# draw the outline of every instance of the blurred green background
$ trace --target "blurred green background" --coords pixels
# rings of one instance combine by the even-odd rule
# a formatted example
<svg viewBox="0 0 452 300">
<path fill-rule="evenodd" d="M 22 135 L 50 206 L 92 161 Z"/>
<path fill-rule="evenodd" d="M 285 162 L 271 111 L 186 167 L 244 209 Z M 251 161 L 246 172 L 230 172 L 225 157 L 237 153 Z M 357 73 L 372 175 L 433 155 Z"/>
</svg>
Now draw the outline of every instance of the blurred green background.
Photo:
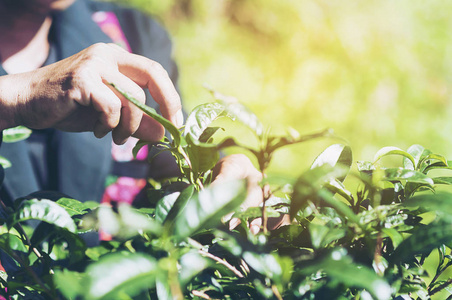
<svg viewBox="0 0 452 300">
<path fill-rule="evenodd" d="M 378 149 L 390 145 L 406 149 L 415 142 L 452 159 L 451 109 L 452 53 L 452 2 L 437 0 L 424 1 L 400 0 L 396 1 L 256 0 L 130 0 L 121 2 L 134 6 L 154 16 L 171 34 L 174 44 L 174 56 L 180 68 L 180 88 L 187 112 L 198 104 L 214 100 L 203 86 L 207 84 L 223 94 L 234 96 L 251 108 L 273 133 L 283 133 L 286 127 L 292 127 L 304 134 L 330 127 L 340 136 L 347 140 L 354 151 L 355 160 L 371 160 Z M 324 148 L 335 141 L 325 140 L 290 147 L 278 153 L 270 171 L 296 175 L 301 173 Z M 245 143 L 250 139 L 246 134 L 237 139 Z"/>
</svg>

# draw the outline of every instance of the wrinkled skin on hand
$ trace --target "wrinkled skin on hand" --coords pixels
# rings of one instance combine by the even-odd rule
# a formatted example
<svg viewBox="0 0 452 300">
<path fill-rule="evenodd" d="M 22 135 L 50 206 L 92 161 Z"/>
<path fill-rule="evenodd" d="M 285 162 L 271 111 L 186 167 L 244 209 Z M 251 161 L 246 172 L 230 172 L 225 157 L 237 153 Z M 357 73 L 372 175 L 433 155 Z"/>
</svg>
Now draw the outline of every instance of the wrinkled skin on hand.
<svg viewBox="0 0 452 300">
<path fill-rule="evenodd" d="M 246 179 L 248 192 L 245 201 L 241 204 L 241 209 L 245 210 L 250 207 L 258 207 L 263 201 L 264 197 L 262 189 L 259 184 L 263 180 L 262 175 L 253 165 L 247 156 L 240 154 L 234 154 L 222 158 L 217 164 L 214 169 L 214 178 L 213 185 L 229 180 L 238 179 Z M 270 230 L 276 229 L 284 225 L 291 224 L 288 215 L 282 215 L 277 218 L 269 218 L 268 221 L 267 228 Z M 249 225 L 251 233 L 257 234 L 261 230 L 262 224 L 262 218 L 254 219 Z M 231 230 L 240 224 L 240 220 L 236 219 L 231 219 L 229 223 L 229 227 Z"/>
<path fill-rule="evenodd" d="M 182 126 L 182 115 L 180 98 L 167 73 L 160 64 L 138 55 L 132 54 L 113 44 L 100 44 L 92 46 L 66 59 L 34 71 L 20 74 L 2 76 L 0 83 L 0 95 L 3 121 L 0 125 L 0 129 L 22 125 L 33 129 L 54 128 L 66 131 L 93 131 L 96 137 L 102 137 L 112 130 L 114 143 L 123 144 L 132 135 L 138 138 L 149 141 L 158 141 L 164 136 L 164 127 L 146 115 L 111 87 L 108 83 L 113 82 L 144 104 L 145 100 L 144 88 L 148 88 L 152 96 L 160 106 L 163 115 L 177 126 Z"/>
</svg>

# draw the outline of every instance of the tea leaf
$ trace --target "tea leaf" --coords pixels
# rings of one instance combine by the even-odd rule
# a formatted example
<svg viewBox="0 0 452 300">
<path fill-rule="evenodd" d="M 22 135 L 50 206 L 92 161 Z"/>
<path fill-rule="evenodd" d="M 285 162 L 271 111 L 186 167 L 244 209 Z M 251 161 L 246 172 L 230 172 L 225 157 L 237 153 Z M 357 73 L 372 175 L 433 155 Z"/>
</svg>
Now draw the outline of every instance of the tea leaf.
<svg viewBox="0 0 452 300">
<path fill-rule="evenodd" d="M 381 228 L 382 232 L 388 236 L 391 240 L 394 248 L 397 248 L 403 240 L 403 236 L 397 230 L 393 228 Z"/>
<path fill-rule="evenodd" d="M 294 191 L 290 208 L 290 217 L 292 218 L 296 215 L 298 211 L 306 206 L 308 200 L 316 202 L 322 200 L 326 201 L 328 205 L 332 205 L 344 214 L 356 221 L 356 217 L 350 209 L 342 202 L 334 198 L 330 192 L 323 188 L 325 184 L 337 178 L 341 178 L 348 172 L 348 168 L 339 165 L 334 168 L 327 164 L 326 164 L 316 168 L 311 169 L 300 176 L 294 186 Z"/>
<path fill-rule="evenodd" d="M 249 219 L 251 220 L 257 218 L 262 217 L 262 208 L 260 207 L 250 207 L 245 210 L 245 211 L 233 213 L 235 214 L 231 217 L 233 218 L 244 219 Z M 265 208 L 266 212 L 266 216 L 270 218 L 275 217 L 279 217 L 280 213 L 275 209 L 271 207 L 267 206 Z M 267 202 L 266 205 L 268 205 Z"/>
<path fill-rule="evenodd" d="M 193 110 L 187 118 L 185 125 L 184 133 L 184 137 L 191 135 L 198 142 L 201 136 L 211 123 L 220 117 L 228 115 L 224 113 L 225 109 L 225 106 L 221 104 L 217 103 L 205 103 L 207 104 L 202 104 L 194 108 Z"/>
<path fill-rule="evenodd" d="M 32 131 L 26 127 L 22 126 L 16 126 L 18 127 L 10 128 L 3 130 L 3 142 L 8 143 L 12 143 L 20 141 L 26 139 L 31 135 Z"/>
<path fill-rule="evenodd" d="M 359 219 L 354 213 L 348 205 L 337 199 L 336 199 L 332 193 L 325 189 L 321 189 L 318 193 L 319 198 L 323 201 L 329 206 L 335 209 L 336 212 L 341 216 L 347 219 L 353 223 L 360 225 L 359 224 Z"/>
<path fill-rule="evenodd" d="M 181 271 L 179 275 L 180 281 L 182 286 L 185 286 L 192 278 L 198 274 L 207 267 L 209 266 L 209 262 L 205 258 L 200 255 L 198 251 L 189 251 L 183 255 L 180 259 L 180 263 Z"/>
<path fill-rule="evenodd" d="M 347 233 L 345 229 L 341 228 L 331 228 L 328 226 L 318 224 L 311 223 L 309 226 L 309 230 L 313 247 L 317 249 L 323 248 L 325 247 L 334 241 L 343 238 Z"/>
<path fill-rule="evenodd" d="M 396 147 L 385 147 L 381 149 L 375 154 L 373 162 L 374 164 L 382 158 L 389 155 L 400 155 L 409 159 L 412 164 L 416 166 L 416 162 L 411 154 Z"/>
<path fill-rule="evenodd" d="M 224 131 L 224 129 L 220 127 L 207 127 L 203 132 L 199 138 L 199 142 L 204 143 L 208 143 L 211 138 L 217 131 L 221 129 Z"/>
<path fill-rule="evenodd" d="M 434 211 L 447 214 L 452 215 L 452 194 L 448 193 L 441 192 L 436 194 L 424 194 L 412 197 L 406 200 L 403 205 L 407 207 L 415 207 L 419 206 L 429 210 L 430 211 Z"/>
<path fill-rule="evenodd" d="M 101 245 L 93 247 L 88 248 L 85 252 L 86 256 L 90 259 L 94 261 L 100 260 L 99 259 L 100 257 L 110 252 L 111 250 L 111 248 L 104 245 L 107 242 L 103 241 Z"/>
<path fill-rule="evenodd" d="M 49 254 L 56 261 L 65 261 L 65 264 L 69 263 L 71 265 L 79 262 L 85 258 L 86 245 L 85 242 L 80 235 L 68 231 L 47 223 L 41 222 L 34 231 L 30 240 L 32 247 L 40 248 L 44 242 L 53 245 Z M 93 238 L 98 238 L 97 234 L 93 234 Z"/>
<path fill-rule="evenodd" d="M 177 215 L 185 206 L 187 201 L 190 199 L 194 192 L 194 185 L 190 185 L 179 191 L 174 191 L 171 193 L 164 196 L 157 204 L 155 214 L 156 220 L 164 224 L 164 223 L 173 221 L 177 216 Z"/>
<path fill-rule="evenodd" d="M 244 105 L 238 101 L 236 102 L 226 103 L 226 109 L 229 115 L 233 116 L 235 120 L 239 121 L 253 131 L 258 137 L 262 136 L 263 132 L 263 125 L 255 114 Z"/>
<path fill-rule="evenodd" d="M 180 194 L 181 193 L 177 191 L 164 196 L 164 197 L 159 200 L 156 206 L 155 213 L 155 219 L 162 224 L 165 220 L 169 212 Z"/>
<path fill-rule="evenodd" d="M 86 271 L 86 296 L 90 299 L 118 299 L 114 296 L 122 290 L 131 296 L 139 294 L 142 290 L 152 288 L 155 284 L 155 278 L 158 271 L 156 260 L 154 258 L 142 253 L 117 252 L 103 256 L 96 262 L 89 265 Z"/>
<path fill-rule="evenodd" d="M 197 106 L 188 117 L 186 123 L 184 133 L 188 146 L 184 148 L 189 156 L 192 170 L 195 174 L 199 172 L 205 172 L 213 168 L 219 159 L 219 150 L 217 146 L 212 144 L 208 144 L 207 142 L 214 133 L 219 129 L 218 127 L 212 128 L 208 127 L 211 123 L 220 117 L 228 116 L 223 105 L 216 103 L 208 103 Z"/>
<path fill-rule="evenodd" d="M 345 199 L 351 204 L 353 204 L 354 200 L 353 195 L 351 192 L 346 189 L 342 182 L 337 179 L 334 179 L 324 184 L 326 188 L 332 192 L 340 195 Z"/>
<path fill-rule="evenodd" d="M 390 263 L 402 263 L 411 260 L 414 255 L 421 254 L 428 254 L 434 249 L 448 242 L 452 239 L 452 224 L 443 221 L 439 221 L 428 225 L 423 226 L 419 226 L 412 230 L 412 235 L 403 241 L 395 250 L 389 258 Z"/>
<path fill-rule="evenodd" d="M 172 222 L 176 219 L 177 219 L 179 213 L 184 210 L 184 209 L 187 204 L 187 203 L 193 195 L 195 189 L 194 185 L 190 185 L 183 190 L 182 190 L 180 194 L 175 201 L 173 206 L 170 209 L 164 221 L 164 223 L 171 222 Z"/>
<path fill-rule="evenodd" d="M 124 239 L 132 237 L 136 235 L 141 232 L 150 232 L 156 235 L 160 235 L 162 230 L 160 224 L 155 220 L 142 213 L 138 210 L 125 203 L 122 203 L 118 205 L 119 222 L 120 220 L 121 229 L 116 236 Z"/>
<path fill-rule="evenodd" d="M 9 228 L 13 227 L 17 223 L 29 220 L 38 220 L 43 221 L 61 228 L 64 228 L 74 233 L 77 231 L 76 225 L 74 221 L 66 210 L 62 207 L 56 203 L 50 200 L 45 199 L 37 200 L 39 199 L 23 200 L 22 202 L 17 210 L 9 221 Z"/>
<path fill-rule="evenodd" d="M 57 228 L 55 232 L 57 237 L 63 239 L 59 243 L 59 245 L 54 245 L 54 250 L 59 247 L 63 249 L 67 253 L 62 257 L 57 257 L 58 260 L 68 259 L 69 264 L 74 264 L 79 262 L 85 258 L 85 252 L 87 248 L 85 243 L 83 239 L 79 235 L 63 230 Z"/>
<path fill-rule="evenodd" d="M 373 164 L 372 162 L 366 161 L 357 161 L 356 164 L 359 172 L 362 172 L 369 173 L 376 170 L 376 168 Z"/>
<path fill-rule="evenodd" d="M 39 246 L 42 242 L 50 236 L 55 234 L 56 229 L 57 227 L 45 222 L 40 222 L 36 227 L 31 237 L 30 242 L 33 247 Z"/>
<path fill-rule="evenodd" d="M 106 204 L 101 204 L 96 211 L 98 222 L 99 231 L 101 231 L 105 232 L 110 235 L 115 236 L 120 230 L 121 229 L 119 217 L 113 210 L 112 207 Z"/>
<path fill-rule="evenodd" d="M 26 253 L 28 250 L 21 239 L 17 236 L 13 234 L 8 233 L 4 233 L 0 235 L 0 248 L 8 253 L 10 253 L 10 251 L 18 251 Z"/>
<path fill-rule="evenodd" d="M 168 279 L 168 273 L 166 272 L 159 272 L 156 277 L 156 282 L 155 282 L 157 297 L 159 299 L 174 299 L 174 298 L 171 293 L 170 281 Z"/>
<path fill-rule="evenodd" d="M 403 158 L 403 167 L 407 169 L 416 170 L 418 166 L 421 159 L 422 155 L 426 150 L 423 146 L 415 144 L 415 145 L 410 146 L 407 150 L 407 154 L 408 153 L 413 157 L 414 161 L 414 162 L 406 157 Z"/>
<path fill-rule="evenodd" d="M 289 281 L 291 274 L 293 270 L 293 263 L 291 259 L 287 257 L 280 256 L 276 254 L 257 253 L 249 251 L 245 251 L 242 255 L 247 264 L 259 273 L 273 280 L 277 283 L 283 283 Z"/>
<path fill-rule="evenodd" d="M 452 177 L 434 177 L 433 179 L 432 177 L 434 184 L 439 184 L 452 185 Z"/>
<path fill-rule="evenodd" d="M 451 170 L 452 170 L 452 167 L 450 167 L 452 164 L 452 162 L 451 161 L 447 161 L 447 165 L 440 161 L 438 161 L 431 164 L 430 164 L 423 169 L 423 173 L 426 174 L 432 170 L 438 169 Z"/>
<path fill-rule="evenodd" d="M 412 170 L 400 168 L 391 168 L 383 170 L 385 171 L 385 176 L 382 180 L 389 181 L 397 181 L 406 180 L 410 182 L 420 183 L 425 184 L 431 186 L 433 186 L 434 183 L 432 179 L 424 174 L 420 172 Z"/>
<path fill-rule="evenodd" d="M 340 144 L 335 144 L 330 146 L 321 153 L 314 161 L 311 166 L 311 169 L 322 166 L 323 165 L 328 164 L 332 167 L 339 165 L 350 168 L 353 161 L 351 148 L 348 146 Z M 346 178 L 338 178 L 339 182 Z"/>
<path fill-rule="evenodd" d="M 349 287 L 355 287 L 369 291 L 375 299 L 382 300 L 390 299 L 391 293 L 391 288 L 389 284 L 381 278 L 372 270 L 365 266 L 354 263 L 350 256 L 347 255 L 345 249 L 335 249 L 326 257 L 312 265 L 313 266 L 306 267 L 301 271 L 304 273 L 314 273 L 321 269 L 328 277 Z"/>
<path fill-rule="evenodd" d="M 86 288 L 82 284 L 86 275 L 85 274 L 72 271 L 69 271 L 67 268 L 62 270 L 56 270 L 54 276 L 54 281 L 59 291 L 68 299 L 75 299 L 79 296 L 83 295 Z"/>
<path fill-rule="evenodd" d="M 420 167 L 423 168 L 419 170 L 422 171 L 426 168 L 435 163 L 439 163 L 445 167 L 448 167 L 448 163 L 445 157 L 441 155 L 435 154 L 430 154 L 426 156 L 422 158 L 422 159 L 420 162 Z"/>
<path fill-rule="evenodd" d="M 84 204 L 84 203 L 74 199 L 68 198 L 61 198 L 55 202 L 62 207 L 68 212 L 71 217 L 77 215 L 83 215 L 87 213 L 90 209 L 90 207 Z"/>
<path fill-rule="evenodd" d="M 228 114 L 230 116 L 243 124 L 253 131 L 258 137 L 262 136 L 263 132 L 263 125 L 255 114 L 244 105 L 237 100 L 236 98 L 228 96 L 223 95 L 220 93 L 209 88 L 209 90 L 217 101 L 218 101 L 225 107 Z"/>
<path fill-rule="evenodd" d="M 246 196 L 246 186 L 245 182 L 240 180 L 241 181 L 231 181 L 225 182 L 220 185 L 212 185 L 191 197 L 184 208 L 180 213 L 174 223 L 174 235 L 180 240 L 188 237 L 200 229 L 214 226 L 220 222 L 221 217 L 232 211 L 242 203 Z"/>
<path fill-rule="evenodd" d="M 210 144 L 200 143 L 194 140 L 193 139 L 192 135 L 188 135 L 187 140 L 189 146 L 185 148 L 190 158 L 192 170 L 196 173 L 201 172 L 205 172 L 213 168 L 218 161 L 220 156 L 219 151 L 216 145 Z"/>
</svg>

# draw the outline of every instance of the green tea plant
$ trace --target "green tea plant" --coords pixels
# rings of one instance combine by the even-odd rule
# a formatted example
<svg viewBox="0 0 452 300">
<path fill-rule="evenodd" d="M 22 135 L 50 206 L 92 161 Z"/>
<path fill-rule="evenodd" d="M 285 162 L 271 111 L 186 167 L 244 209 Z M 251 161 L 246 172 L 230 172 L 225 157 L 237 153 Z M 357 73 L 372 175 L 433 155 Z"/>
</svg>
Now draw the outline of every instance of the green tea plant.
<svg viewBox="0 0 452 300">
<path fill-rule="evenodd" d="M 158 182 L 152 181 L 148 194 L 148 203 L 139 207 L 121 203 L 111 206 L 65 198 L 55 193 L 39 192 L 16 201 L 13 208 L 3 205 L 0 236 L 1 261 L 4 269 L 0 274 L 0 294 L 6 299 L 377 299 L 452 299 L 450 272 L 452 229 L 451 163 L 444 157 L 416 144 L 405 151 L 395 147 L 386 147 L 377 152 L 373 161 L 359 161 L 354 165 L 351 148 L 329 130 L 303 136 L 293 131 L 284 136 L 272 136 L 253 113 L 240 103 L 214 92 L 217 101 L 197 106 L 188 117 L 184 128 L 179 129 L 115 85 L 119 92 L 166 128 L 173 138 L 161 141 L 160 149 L 171 152 L 177 161 L 182 174 L 180 178 Z M 264 197 L 262 206 L 241 210 L 240 206 L 247 194 L 247 183 L 242 180 L 226 182 L 220 185 L 210 185 L 213 179 L 212 169 L 220 157 L 220 151 L 227 147 L 236 147 L 255 158 L 258 168 L 264 176 L 261 185 Z M 276 178 L 266 172 L 275 152 L 281 148 L 319 138 L 328 138 L 337 141 L 322 152 L 296 180 Z M 255 133 L 258 147 L 252 147 L 230 136 L 217 142 L 214 136 L 222 128 L 215 126 L 215 121 L 222 117 L 231 118 Z M 113 239 L 88 246 L 83 237 L 97 231 L 107 232 Z M 289 216 L 290 223 L 273 230 L 266 229 L 269 221 L 282 215 Z M 231 212 L 241 222 L 233 231 L 221 222 L 221 218 Z M 258 234 L 253 234 L 246 224 L 257 218 L 262 218 L 262 228 Z M 146 143 L 139 141 L 133 152 L 138 151 Z"/>
</svg>

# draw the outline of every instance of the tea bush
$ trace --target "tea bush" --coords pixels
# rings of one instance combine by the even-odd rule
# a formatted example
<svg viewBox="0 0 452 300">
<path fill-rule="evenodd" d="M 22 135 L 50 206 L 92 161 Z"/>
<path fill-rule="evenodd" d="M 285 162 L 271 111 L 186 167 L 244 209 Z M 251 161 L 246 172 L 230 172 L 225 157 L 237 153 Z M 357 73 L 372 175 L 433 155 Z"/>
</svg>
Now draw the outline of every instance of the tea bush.
<svg viewBox="0 0 452 300">
<path fill-rule="evenodd" d="M 180 130 L 116 86 L 121 93 L 164 126 L 173 138 L 161 141 L 162 151 L 171 151 L 176 158 L 182 174 L 180 178 L 158 182 L 150 180 L 147 203 L 136 206 L 118 203 L 112 206 L 64 198 L 55 193 L 39 192 L 17 200 L 12 208 L 4 205 L 0 237 L 1 259 L 4 270 L 0 272 L 0 294 L 7 299 L 376 299 L 451 299 L 449 268 L 452 264 L 451 250 L 452 224 L 451 162 L 444 157 L 416 144 L 405 150 L 394 147 L 386 147 L 377 152 L 373 161 L 357 161 L 355 167 L 351 148 L 330 129 L 304 136 L 290 129 L 285 136 L 274 136 L 265 128 L 254 114 L 237 101 L 213 92 L 216 102 L 199 105 L 193 110 Z M 260 185 L 265 199 L 261 206 L 241 210 L 240 206 L 247 194 L 246 182 L 239 180 L 211 186 L 213 168 L 225 147 L 236 147 L 256 160 L 259 171 L 265 176 Z M 296 180 L 267 174 L 266 170 L 275 152 L 284 147 L 309 141 L 328 138 L 332 142 Z M 257 147 L 252 147 L 231 137 L 218 140 L 214 138 L 216 133 L 226 129 L 214 125 L 218 118 L 230 118 L 255 134 Z M 105 233 L 113 238 L 96 245 L 86 245 L 83 236 L 97 231 Z M 268 220 L 282 215 L 290 216 L 291 223 L 273 230 L 267 230 Z M 230 212 L 242 222 L 232 231 L 220 220 Z M 4 132 L 5 140 L 12 140 L 28 134 L 24 128 Z M 246 224 L 257 218 L 262 218 L 261 232 L 253 234 Z M 138 142 L 135 151 L 146 143 Z"/>
</svg>

